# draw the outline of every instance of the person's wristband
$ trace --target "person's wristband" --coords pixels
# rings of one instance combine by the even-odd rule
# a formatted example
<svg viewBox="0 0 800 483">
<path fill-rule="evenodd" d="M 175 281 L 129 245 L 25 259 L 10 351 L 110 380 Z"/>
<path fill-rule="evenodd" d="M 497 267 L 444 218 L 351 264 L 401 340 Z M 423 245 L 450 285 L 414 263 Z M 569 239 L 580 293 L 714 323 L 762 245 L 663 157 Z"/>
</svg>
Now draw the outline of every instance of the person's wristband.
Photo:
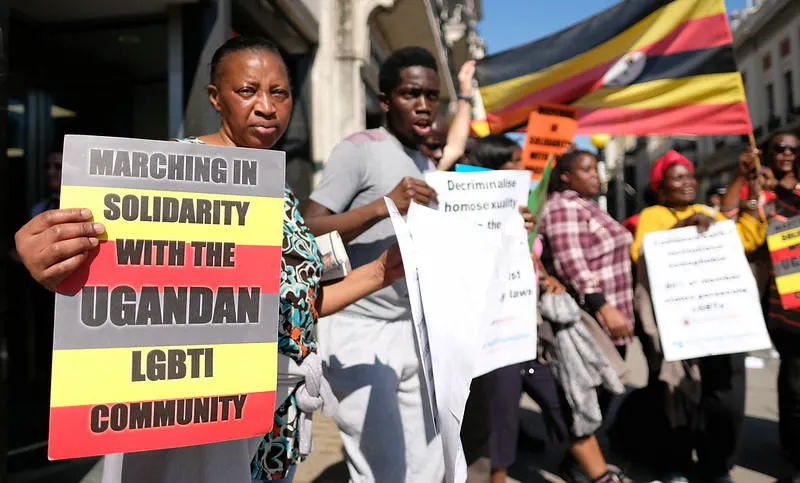
<svg viewBox="0 0 800 483">
<path fill-rule="evenodd" d="M 747 199 L 749 200 L 744 200 L 742 203 L 745 209 L 752 210 L 756 210 L 758 209 L 759 203 L 757 199 Z"/>
<path fill-rule="evenodd" d="M 585 294 L 584 298 L 586 305 L 590 312 L 591 313 L 597 313 L 607 302 L 605 297 L 602 293 L 598 292 L 597 293 Z"/>
<path fill-rule="evenodd" d="M 462 100 L 467 102 L 472 104 L 473 98 L 472 96 L 468 96 L 460 95 L 460 93 L 457 97 L 458 100 Z"/>
<path fill-rule="evenodd" d="M 739 213 L 740 209 L 735 207 L 733 208 L 721 208 L 720 211 L 725 217 L 730 218 L 734 217 L 735 216 Z"/>
</svg>

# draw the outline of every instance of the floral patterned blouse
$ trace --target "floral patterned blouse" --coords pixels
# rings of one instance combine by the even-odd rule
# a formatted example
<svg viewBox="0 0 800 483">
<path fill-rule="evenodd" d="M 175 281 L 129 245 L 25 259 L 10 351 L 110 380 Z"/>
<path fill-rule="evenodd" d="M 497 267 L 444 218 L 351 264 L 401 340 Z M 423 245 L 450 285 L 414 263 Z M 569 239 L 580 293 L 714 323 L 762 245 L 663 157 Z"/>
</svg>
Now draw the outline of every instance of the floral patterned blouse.
<svg viewBox="0 0 800 483">
<path fill-rule="evenodd" d="M 315 303 L 323 267 L 321 254 L 313 236 L 305 224 L 298 206 L 298 201 L 291 189 L 285 186 L 283 230 L 278 337 L 278 351 L 300 364 L 308 353 L 317 351 L 314 329 L 318 319 Z M 294 392 L 275 410 L 273 429 L 261 442 L 251 464 L 252 478 L 258 480 L 276 480 L 285 477 L 289 469 L 299 461 L 297 426 L 299 414 L 295 397 Z M 179 141 L 200 144 L 204 143 L 196 138 L 187 138 Z"/>
</svg>

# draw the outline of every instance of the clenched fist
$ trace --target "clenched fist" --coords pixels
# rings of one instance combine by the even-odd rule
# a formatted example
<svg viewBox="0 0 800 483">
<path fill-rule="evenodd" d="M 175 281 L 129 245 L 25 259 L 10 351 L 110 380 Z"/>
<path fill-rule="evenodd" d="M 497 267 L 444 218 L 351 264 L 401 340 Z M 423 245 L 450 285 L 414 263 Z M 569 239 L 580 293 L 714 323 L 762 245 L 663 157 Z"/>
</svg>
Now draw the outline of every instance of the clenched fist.
<svg viewBox="0 0 800 483">
<path fill-rule="evenodd" d="M 424 206 L 436 201 L 436 192 L 422 180 L 412 177 L 404 177 L 396 187 L 387 195 L 395 204 L 401 214 L 405 215 L 409 208 L 411 201 L 413 201 Z"/>
</svg>

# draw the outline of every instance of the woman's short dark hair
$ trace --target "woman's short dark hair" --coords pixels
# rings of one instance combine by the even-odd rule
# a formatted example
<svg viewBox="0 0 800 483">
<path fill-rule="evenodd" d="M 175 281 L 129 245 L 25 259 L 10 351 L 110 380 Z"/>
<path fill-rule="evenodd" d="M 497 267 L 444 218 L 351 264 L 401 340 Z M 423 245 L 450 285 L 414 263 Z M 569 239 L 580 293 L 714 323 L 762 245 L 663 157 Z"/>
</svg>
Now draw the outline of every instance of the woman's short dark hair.
<svg viewBox="0 0 800 483">
<path fill-rule="evenodd" d="M 504 135 L 501 134 L 497 135 L 493 135 L 477 140 L 470 150 L 469 157 L 474 165 L 494 170 L 498 169 L 505 163 L 511 161 L 515 151 L 521 149 L 518 143 Z"/>
<path fill-rule="evenodd" d="M 257 50 L 269 52 L 275 55 L 280 61 L 288 77 L 288 71 L 279 50 L 275 44 L 265 38 L 256 36 L 237 36 L 229 39 L 216 50 L 212 57 L 210 64 L 210 82 L 216 83 L 219 72 L 219 67 L 221 62 L 227 55 L 245 50 Z"/>
<path fill-rule="evenodd" d="M 383 93 L 388 95 L 392 90 L 400 84 L 400 71 L 404 68 L 418 66 L 430 68 L 438 73 L 437 63 L 435 57 L 427 50 L 421 47 L 406 47 L 393 52 L 383 63 L 380 68 L 379 75 L 379 90 Z"/>
<path fill-rule="evenodd" d="M 596 154 L 588 150 L 576 149 L 577 150 L 569 151 L 558 158 L 551 174 L 548 192 L 560 192 L 565 190 L 566 188 L 562 179 L 561 180 L 562 174 L 569 172 L 574 162 L 580 157 L 586 155 L 596 158 Z"/>
</svg>

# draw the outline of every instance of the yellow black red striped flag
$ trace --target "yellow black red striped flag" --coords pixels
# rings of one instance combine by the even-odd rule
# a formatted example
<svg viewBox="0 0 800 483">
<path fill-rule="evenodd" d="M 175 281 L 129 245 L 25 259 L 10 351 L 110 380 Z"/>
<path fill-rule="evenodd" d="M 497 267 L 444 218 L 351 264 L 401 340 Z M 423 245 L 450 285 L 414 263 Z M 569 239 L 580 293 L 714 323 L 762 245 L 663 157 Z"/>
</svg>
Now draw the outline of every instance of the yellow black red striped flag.
<svg viewBox="0 0 800 483">
<path fill-rule="evenodd" d="M 481 136 L 523 128 L 532 107 L 538 103 L 545 102 L 573 105 L 579 109 L 578 134 L 605 133 L 614 135 L 741 134 L 752 132 L 741 76 L 734 57 L 731 32 L 722 0 L 626 0 L 590 18 L 550 36 L 482 59 L 477 66 L 479 90 L 486 116 L 473 122 L 473 130 Z"/>
</svg>

